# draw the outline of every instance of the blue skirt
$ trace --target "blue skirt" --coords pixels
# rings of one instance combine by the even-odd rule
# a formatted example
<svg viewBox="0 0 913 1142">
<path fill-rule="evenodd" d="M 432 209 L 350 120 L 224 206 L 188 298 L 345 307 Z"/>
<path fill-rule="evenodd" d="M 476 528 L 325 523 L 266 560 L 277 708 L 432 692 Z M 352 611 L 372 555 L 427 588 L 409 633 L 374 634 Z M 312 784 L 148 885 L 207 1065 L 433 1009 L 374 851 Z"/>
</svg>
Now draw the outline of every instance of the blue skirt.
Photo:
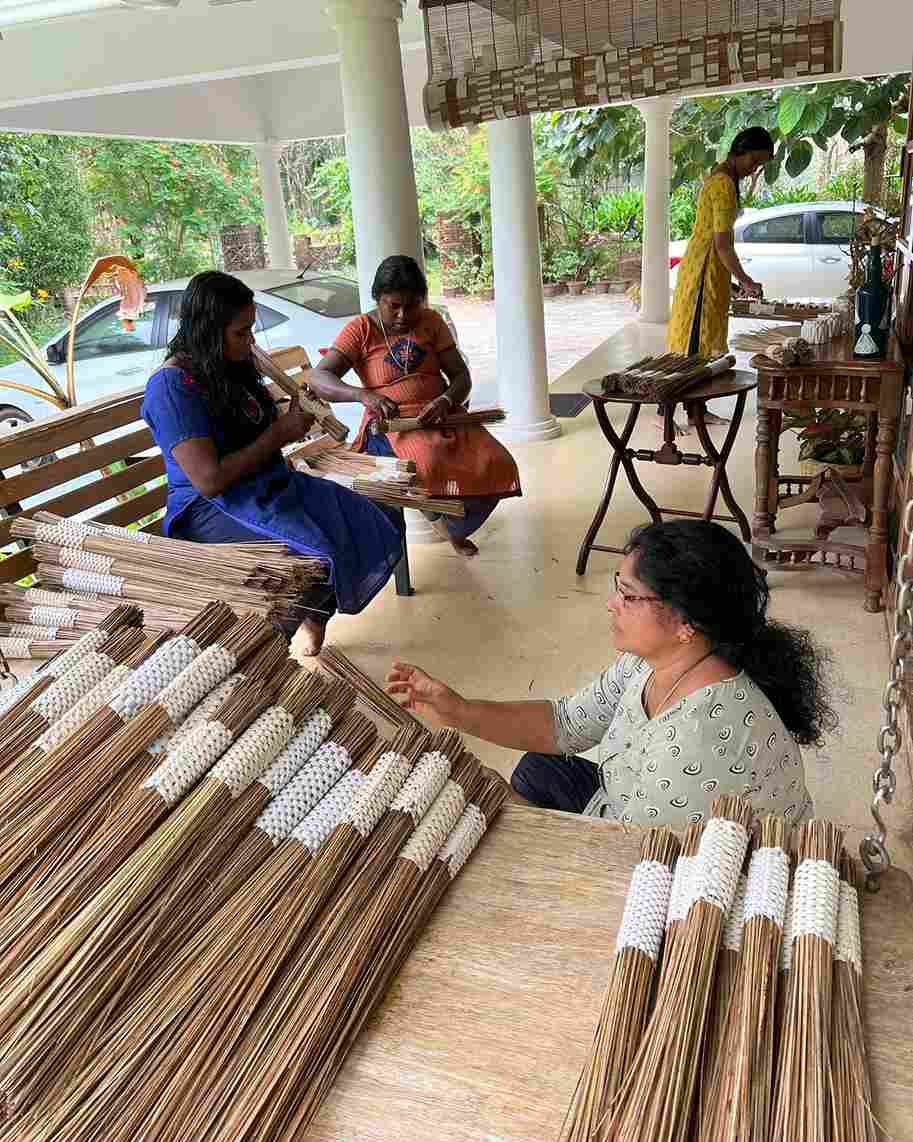
<svg viewBox="0 0 913 1142">
<path fill-rule="evenodd" d="M 398 528 L 382 510 L 365 498 L 331 481 L 293 471 L 279 460 L 255 476 L 238 482 L 219 496 L 205 498 L 234 521 L 262 536 L 265 540 L 284 543 L 299 554 L 322 558 L 329 564 L 331 583 L 335 591 L 338 608 L 342 613 L 358 614 L 386 584 L 402 554 L 402 539 Z M 186 502 L 166 515 L 164 530 L 167 536 L 190 505 Z"/>
</svg>

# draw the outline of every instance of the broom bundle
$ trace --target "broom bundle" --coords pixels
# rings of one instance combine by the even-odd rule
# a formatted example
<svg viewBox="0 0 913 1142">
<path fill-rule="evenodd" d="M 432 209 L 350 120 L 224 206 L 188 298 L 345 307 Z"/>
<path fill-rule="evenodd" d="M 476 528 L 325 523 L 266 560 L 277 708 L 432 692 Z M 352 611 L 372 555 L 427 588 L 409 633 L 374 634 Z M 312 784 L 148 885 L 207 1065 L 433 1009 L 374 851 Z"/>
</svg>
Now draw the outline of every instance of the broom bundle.
<svg viewBox="0 0 913 1142">
<path fill-rule="evenodd" d="M 726 1020 L 741 960 L 744 929 L 747 886 L 747 871 L 743 871 L 739 877 L 733 901 L 727 913 L 714 975 L 714 985 L 705 1038 L 701 1068 L 703 1075 L 708 1076 L 714 1073 L 722 1043 Z M 703 1099 L 704 1088 L 702 1083 L 701 1094 Z"/>
<path fill-rule="evenodd" d="M 474 427 L 500 423 L 506 420 L 507 413 L 501 408 L 494 407 L 470 411 L 462 410 L 455 411 L 433 424 L 424 425 L 418 417 L 401 417 L 378 420 L 378 426 L 381 432 L 406 432 L 425 429 L 439 430 L 457 427 Z"/>
<path fill-rule="evenodd" d="M 61 676 L 54 679 L 51 685 L 13 718 L 4 719 L 3 736 L 0 746 L 0 769 L 4 768 L 23 752 L 31 747 L 38 738 L 78 703 L 116 667 L 132 656 L 143 642 L 144 634 L 139 627 L 121 627 L 109 636 L 99 649 L 87 654 Z"/>
<path fill-rule="evenodd" d="M 408 726 L 414 729 L 423 729 L 421 723 L 344 654 L 339 648 L 333 645 L 324 645 L 318 657 L 319 664 L 330 673 L 348 683 L 354 690 L 361 701 L 375 714 L 395 727 Z"/>
<path fill-rule="evenodd" d="M 751 854 L 746 886 L 740 960 L 725 1023 L 717 1063 L 703 1087 L 709 1094 L 702 1108 L 700 1142 L 764 1142 L 768 1138 L 774 1069 L 774 1040 L 778 975 L 786 913 L 789 864 L 786 852 L 786 821 L 782 818 L 770 816 L 761 821 L 758 843 Z"/>
<path fill-rule="evenodd" d="M 255 346 L 253 350 L 253 359 L 262 376 L 267 377 L 290 397 L 298 401 L 302 411 L 313 417 L 323 430 L 339 442 L 344 442 L 348 434 L 348 427 L 336 418 L 329 405 L 314 395 L 306 384 L 298 383 L 292 378 L 265 353 Z"/>
<path fill-rule="evenodd" d="M 751 807 L 747 801 L 728 794 L 715 800 L 689 879 L 689 904 L 686 917 L 672 950 L 669 971 L 660 988 L 655 1007 L 636 1057 L 602 1132 L 606 1142 L 675 1142 L 687 1137 L 713 986 L 714 970 L 726 916 L 733 902 L 748 842 Z"/>
<path fill-rule="evenodd" d="M 853 862 L 845 852 L 841 855 L 838 915 L 833 966 L 833 1002 L 831 1040 L 831 1080 L 832 1142 L 874 1142 L 878 1132 L 872 1111 L 872 1091 L 865 1050 L 862 1005 L 862 959 L 857 876 Z"/>
<path fill-rule="evenodd" d="M 666 829 L 651 829 L 645 834 L 639 863 L 634 868 L 617 937 L 615 956 L 590 1054 L 584 1066 L 560 1136 L 562 1142 L 587 1142 L 598 1137 L 598 1126 L 607 1113 L 636 1054 L 649 1012 L 650 997 L 660 953 L 673 885 L 672 866 L 679 851 L 679 841 Z"/>
<path fill-rule="evenodd" d="M 17 616 L 17 621 L 33 625 L 33 619 L 42 618 L 42 624 L 57 630 L 57 643 L 77 638 L 80 634 L 94 628 L 115 608 L 123 605 L 123 599 L 113 595 L 35 588 L 15 588 L 16 596 L 7 600 L 6 617 Z M 151 603 L 144 606 L 143 619 L 145 627 L 154 629 L 177 628 L 184 625 L 199 612 L 199 604 L 182 605 L 181 600 L 169 600 L 168 603 Z M 54 626 L 62 620 L 72 622 L 72 626 Z"/>
<path fill-rule="evenodd" d="M 838 865 L 842 843 L 842 832 L 830 822 L 813 819 L 802 826 L 797 841 L 797 866 L 794 878 L 790 965 L 783 1024 L 780 1036 L 778 1064 L 770 1138 L 775 1142 L 810 1142 L 828 1137 L 831 1114 L 829 1097 L 830 1045 L 832 1008 L 833 958 L 840 895 Z"/>
<path fill-rule="evenodd" d="M 405 483 L 413 483 L 416 477 L 416 461 L 392 456 L 378 456 L 365 452 L 355 452 L 352 448 L 340 445 L 326 434 L 305 442 L 286 454 L 286 458 L 293 461 L 307 460 L 308 466 L 318 470 L 356 476 L 371 477 L 378 474 Z"/>
<path fill-rule="evenodd" d="M 619 394 L 628 394 L 652 400 L 674 401 L 691 389 L 729 371 L 735 367 L 735 358 L 731 356 L 706 357 L 700 354 L 688 355 L 668 353 L 660 356 L 648 356 L 637 361 L 619 372 L 607 374 L 602 381 L 603 392 L 608 395 Z"/>
<path fill-rule="evenodd" d="M 686 829 L 682 838 L 680 854 L 675 862 L 673 880 L 665 924 L 665 935 L 659 972 L 658 989 L 662 989 L 666 982 L 670 965 L 673 961 L 673 952 L 691 902 L 690 891 L 691 877 L 695 864 L 704 828 L 703 823 L 692 823 Z"/>
</svg>

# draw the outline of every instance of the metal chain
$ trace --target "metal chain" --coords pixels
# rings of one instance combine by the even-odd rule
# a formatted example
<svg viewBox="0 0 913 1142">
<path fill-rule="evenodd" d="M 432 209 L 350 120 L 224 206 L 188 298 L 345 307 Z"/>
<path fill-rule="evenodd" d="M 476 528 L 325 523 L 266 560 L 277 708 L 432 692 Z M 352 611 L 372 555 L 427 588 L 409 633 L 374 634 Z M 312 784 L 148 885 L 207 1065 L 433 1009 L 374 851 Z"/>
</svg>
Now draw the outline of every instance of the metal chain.
<svg viewBox="0 0 913 1142">
<path fill-rule="evenodd" d="M 878 892 L 881 874 L 892 864 L 886 845 L 887 830 L 881 814 L 881 806 L 891 804 L 897 785 L 894 763 L 902 745 L 902 735 L 898 716 L 908 679 L 907 656 L 913 652 L 913 499 L 906 504 L 903 523 L 907 538 L 906 549 L 898 560 L 895 579 L 895 631 L 891 646 L 889 677 L 883 695 L 884 720 L 877 737 L 877 748 L 881 761 L 873 776 L 873 796 L 871 811 L 877 829 L 865 837 L 860 845 L 860 856 L 867 870 L 867 889 L 872 892 Z"/>
</svg>

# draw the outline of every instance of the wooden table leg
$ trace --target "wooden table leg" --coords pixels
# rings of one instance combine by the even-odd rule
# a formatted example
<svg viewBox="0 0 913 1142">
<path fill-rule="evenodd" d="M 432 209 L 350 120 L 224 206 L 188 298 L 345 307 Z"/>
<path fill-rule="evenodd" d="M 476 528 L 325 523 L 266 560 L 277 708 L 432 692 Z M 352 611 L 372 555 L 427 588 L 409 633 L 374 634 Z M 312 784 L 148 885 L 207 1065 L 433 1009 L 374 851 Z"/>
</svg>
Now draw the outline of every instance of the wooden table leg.
<svg viewBox="0 0 913 1142">
<path fill-rule="evenodd" d="M 864 609 L 872 614 L 883 610 L 884 604 L 883 595 L 887 580 L 888 514 L 892 469 L 892 462 L 897 430 L 897 419 L 894 413 L 879 412 L 874 470 L 872 516 L 865 543 L 865 596 Z"/>
<path fill-rule="evenodd" d="M 776 511 L 776 499 L 770 503 L 772 477 L 776 481 L 779 434 L 773 432 L 772 422 L 774 410 L 765 407 L 759 399 L 757 413 L 755 464 L 756 484 L 752 534 L 755 539 L 769 538 L 773 534 Z M 756 544 L 754 553 L 756 558 L 764 554 L 764 546 Z"/>
<path fill-rule="evenodd" d="M 743 392 L 738 394 L 735 410 L 722 448 L 718 451 L 707 429 L 705 418 L 706 405 L 703 401 L 695 402 L 695 426 L 701 444 L 708 458 L 712 463 L 712 476 L 703 519 L 709 520 L 713 517 L 718 496 L 720 492 L 730 512 L 738 524 L 744 543 L 751 540 L 751 531 L 747 518 L 733 495 L 726 470 L 728 459 L 736 439 L 743 415 L 747 394 Z"/>
<path fill-rule="evenodd" d="M 594 409 L 598 423 L 612 450 L 612 456 L 601 500 L 591 523 L 579 548 L 576 569 L 576 574 L 581 576 L 585 573 L 590 552 L 607 513 L 613 493 L 620 464 L 624 464 L 627 472 L 631 464 L 626 455 L 627 446 L 637 420 L 641 406 L 635 403 L 631 405 L 627 420 L 620 436 L 617 435 L 611 425 L 602 402 L 594 400 Z"/>
<path fill-rule="evenodd" d="M 863 477 L 868 478 L 873 476 L 876 452 L 878 424 L 878 414 L 870 411 L 866 416 L 866 432 L 863 471 Z"/>
</svg>

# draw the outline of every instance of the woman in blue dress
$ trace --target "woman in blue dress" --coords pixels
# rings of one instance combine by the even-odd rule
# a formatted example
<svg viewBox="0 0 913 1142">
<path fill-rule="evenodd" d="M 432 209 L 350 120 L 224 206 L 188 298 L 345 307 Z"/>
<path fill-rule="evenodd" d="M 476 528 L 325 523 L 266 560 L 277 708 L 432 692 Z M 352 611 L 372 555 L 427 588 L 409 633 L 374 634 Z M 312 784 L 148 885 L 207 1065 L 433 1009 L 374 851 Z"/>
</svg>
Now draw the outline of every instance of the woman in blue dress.
<svg viewBox="0 0 913 1142">
<path fill-rule="evenodd" d="M 402 541 L 398 526 L 372 502 L 327 480 L 293 471 L 282 456 L 281 447 L 303 438 L 313 423 L 294 400 L 281 416 L 255 366 L 252 355 L 256 314 L 253 293 L 238 279 L 212 270 L 193 277 L 183 296 L 180 325 L 164 365 L 148 380 L 142 412 L 164 457 L 169 488 L 164 533 L 175 538 L 208 543 L 283 541 L 295 552 L 324 559 L 330 570 L 328 583 L 309 589 L 300 599 L 300 613 L 284 631 L 291 637 L 300 620 L 305 653 L 316 654 L 322 645 L 327 621 L 337 611 L 358 614 L 384 585 L 400 558 Z"/>
</svg>

